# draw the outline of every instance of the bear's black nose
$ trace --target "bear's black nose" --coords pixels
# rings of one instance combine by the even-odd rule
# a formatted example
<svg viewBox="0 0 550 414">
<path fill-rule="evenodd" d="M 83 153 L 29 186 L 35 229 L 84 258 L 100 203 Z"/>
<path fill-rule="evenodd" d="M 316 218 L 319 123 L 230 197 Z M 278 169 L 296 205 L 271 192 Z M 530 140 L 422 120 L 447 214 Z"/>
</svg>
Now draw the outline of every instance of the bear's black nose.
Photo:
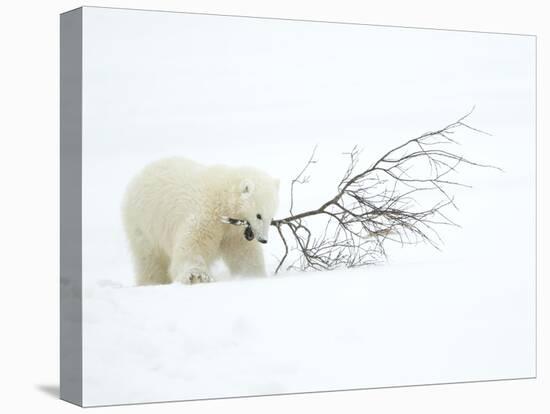
<svg viewBox="0 0 550 414">
<path fill-rule="evenodd" d="M 263 239 L 258 239 L 259 242 L 265 244 L 267 243 L 267 240 Z"/>
</svg>

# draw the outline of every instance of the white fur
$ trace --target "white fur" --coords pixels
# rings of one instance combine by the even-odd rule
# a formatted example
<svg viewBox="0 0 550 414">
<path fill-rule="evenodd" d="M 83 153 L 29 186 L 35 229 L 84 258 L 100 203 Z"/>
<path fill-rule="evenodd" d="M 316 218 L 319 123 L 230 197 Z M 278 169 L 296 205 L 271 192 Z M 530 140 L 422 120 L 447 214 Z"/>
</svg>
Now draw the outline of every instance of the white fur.
<svg viewBox="0 0 550 414">
<path fill-rule="evenodd" d="M 157 161 L 149 165 L 129 183 L 123 207 L 123 216 L 125 228 L 134 259 L 137 284 L 141 285 L 168 283 L 176 281 L 187 283 L 211 281 L 210 265 L 219 258 L 223 259 L 232 274 L 247 274 L 266 275 L 262 247 L 258 240 L 267 239 L 270 223 L 278 205 L 279 181 L 256 169 L 245 167 L 237 168 L 220 165 L 204 166 L 182 157 Z M 255 240 L 249 241 L 244 238 L 245 227 L 222 223 L 223 216 L 250 221 Z M 257 213 L 263 216 L 261 220 L 256 218 Z"/>
</svg>

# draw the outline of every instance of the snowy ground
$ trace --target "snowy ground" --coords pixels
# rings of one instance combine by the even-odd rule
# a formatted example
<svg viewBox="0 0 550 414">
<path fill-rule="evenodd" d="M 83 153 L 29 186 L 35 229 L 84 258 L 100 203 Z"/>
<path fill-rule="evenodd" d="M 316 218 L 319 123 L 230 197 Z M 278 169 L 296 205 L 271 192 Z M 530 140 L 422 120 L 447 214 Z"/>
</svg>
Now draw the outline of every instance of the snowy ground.
<svg viewBox="0 0 550 414">
<path fill-rule="evenodd" d="M 85 301 L 85 402 L 90 405 L 281 393 L 525 377 L 534 376 L 534 314 L 528 300 L 533 296 L 533 286 L 522 279 L 501 277 L 496 284 L 493 277 L 485 278 L 479 275 L 495 272 L 493 266 L 477 267 L 475 271 L 464 261 L 451 265 L 414 263 L 355 271 L 294 275 L 192 286 L 177 285 L 127 288 L 109 286 L 87 289 Z M 509 301 L 517 296 L 526 300 Z"/>
<path fill-rule="evenodd" d="M 527 377 L 535 375 L 534 60 L 534 43 L 522 37 L 351 26 L 167 14 L 86 9 L 84 62 L 83 235 L 84 405 L 96 405 L 506 378 Z M 163 156 L 183 155 L 204 163 L 248 164 L 264 169 L 282 180 L 280 217 L 288 207 L 289 183 L 303 165 L 315 144 L 319 144 L 318 157 L 308 189 L 300 189 L 295 210 L 315 207 L 334 195 L 334 187 L 347 165 L 341 154 L 357 144 L 363 147 L 363 166 L 406 139 L 448 124 L 477 104 L 470 123 L 494 135 L 460 134 L 461 152 L 478 161 L 499 165 L 506 173 L 484 170 L 465 170 L 460 177 L 475 188 L 456 192 L 461 210 L 453 216 L 464 228 L 443 230 L 444 244 L 442 253 L 424 246 L 390 249 L 389 263 L 357 270 L 309 273 L 284 273 L 276 277 L 230 280 L 222 267 L 216 268 L 217 284 L 134 287 L 130 258 L 120 223 L 120 204 L 127 181 L 144 165 Z M 274 231 L 265 252 L 271 271 L 282 251 Z"/>
</svg>

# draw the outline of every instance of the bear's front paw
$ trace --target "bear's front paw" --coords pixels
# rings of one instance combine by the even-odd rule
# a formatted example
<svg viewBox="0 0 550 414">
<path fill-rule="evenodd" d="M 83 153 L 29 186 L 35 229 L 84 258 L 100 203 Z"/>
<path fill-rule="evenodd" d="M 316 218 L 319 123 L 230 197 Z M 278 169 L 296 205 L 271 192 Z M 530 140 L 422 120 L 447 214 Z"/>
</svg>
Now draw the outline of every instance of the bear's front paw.
<svg viewBox="0 0 550 414">
<path fill-rule="evenodd" d="M 186 277 L 184 278 L 184 282 L 187 283 L 191 284 L 202 283 L 206 283 L 213 282 L 214 280 L 207 272 L 201 269 L 197 268 L 191 268 L 187 273 Z"/>
</svg>

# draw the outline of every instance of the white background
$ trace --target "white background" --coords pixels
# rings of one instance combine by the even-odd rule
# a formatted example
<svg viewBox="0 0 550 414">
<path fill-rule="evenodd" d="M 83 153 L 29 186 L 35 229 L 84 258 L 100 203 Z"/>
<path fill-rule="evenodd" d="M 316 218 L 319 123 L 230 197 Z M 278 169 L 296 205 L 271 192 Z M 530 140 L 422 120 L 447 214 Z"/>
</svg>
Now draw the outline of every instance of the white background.
<svg viewBox="0 0 550 414">
<path fill-rule="evenodd" d="M 20 403 L 22 408 L 33 402 L 44 409 L 48 403 L 54 411 L 69 407 L 42 391 L 57 384 L 58 291 L 57 286 L 58 261 L 57 220 L 58 203 L 57 106 L 58 12 L 81 5 L 73 2 L 60 2 L 55 5 L 19 6 L 18 10 L 3 9 L 2 17 L 7 18 L 1 27 L 8 32 L 2 34 L 2 90 L 10 93 L 2 99 L 4 149 L 2 153 L 3 217 L 7 218 L 2 224 L 6 245 L 2 246 L 8 265 L 3 271 L 7 282 L 3 288 L 2 313 L 6 330 L 4 334 L 3 367 L 8 367 L 1 376 L 9 402 Z M 351 411 L 366 407 L 380 411 L 397 411 L 414 407 L 425 412 L 435 412 L 444 409 L 448 412 L 498 410 L 502 412 L 512 412 L 542 406 L 545 356 L 539 356 L 539 380 L 381 390 L 255 399 L 187 403 L 184 409 L 208 412 L 218 409 L 231 409 L 247 412 L 290 409 L 333 410 L 346 406 Z M 532 33 L 539 34 L 539 64 L 545 64 L 544 36 L 541 12 L 527 7 L 527 1 L 515 8 L 503 9 L 495 4 L 469 6 L 464 1 L 454 10 L 447 5 L 438 9 L 436 4 L 394 5 L 378 10 L 343 2 L 331 7 L 305 2 L 262 6 L 236 2 L 221 7 L 207 2 L 150 2 L 114 3 L 98 2 L 97 5 L 127 6 L 148 8 L 164 6 L 168 9 L 324 20 L 356 21 L 370 23 Z M 544 292 L 543 268 L 539 266 L 539 322 L 544 319 Z M 168 404 L 153 408 L 157 410 L 182 409 L 181 405 Z M 539 324 L 539 350 L 546 333 Z M 544 79 L 539 79 L 540 99 L 544 98 Z M 540 119 L 539 140 L 544 134 L 544 119 Z M 539 166 L 544 149 L 544 144 L 539 143 Z M 142 406 L 132 410 L 146 410 L 154 407 Z M 543 201 L 544 194 L 539 191 L 539 200 Z M 539 218 L 539 228 L 544 224 L 543 218 Z M 539 238 L 539 252 L 544 246 Z M 539 115 L 544 109 L 539 105 Z"/>
</svg>

